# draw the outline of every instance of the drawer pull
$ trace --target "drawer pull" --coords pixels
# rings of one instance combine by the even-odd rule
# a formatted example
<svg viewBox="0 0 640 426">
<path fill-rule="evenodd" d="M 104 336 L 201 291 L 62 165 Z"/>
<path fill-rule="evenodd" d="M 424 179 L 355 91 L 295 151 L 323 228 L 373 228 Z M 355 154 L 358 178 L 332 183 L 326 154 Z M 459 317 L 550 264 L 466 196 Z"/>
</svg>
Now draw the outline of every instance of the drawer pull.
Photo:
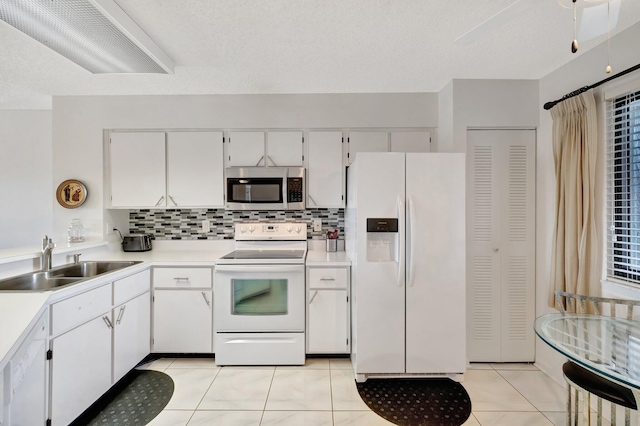
<svg viewBox="0 0 640 426">
<path fill-rule="evenodd" d="M 210 306 L 210 301 L 207 299 L 206 294 L 205 292 L 201 292 L 202 295 L 208 307 L 209 306 L 210 308 L 211 304 Z"/>
<path fill-rule="evenodd" d="M 318 293 L 318 291 L 316 290 L 311 298 L 309 302 L 309 304 L 310 306 L 317 295 Z"/>
<path fill-rule="evenodd" d="M 320 278 L 320 281 L 335 281 L 335 278 Z"/>
<path fill-rule="evenodd" d="M 118 317 L 116 323 L 116 325 L 119 325 L 121 322 L 124 312 L 126 308 L 126 305 L 123 305 L 120 309 Z"/>
<path fill-rule="evenodd" d="M 110 320 L 107 316 L 103 316 L 102 318 L 108 327 L 109 328 L 113 329 L 113 325 Z"/>
<path fill-rule="evenodd" d="M 189 281 L 189 277 L 174 277 L 174 280 L 179 281 Z"/>
</svg>

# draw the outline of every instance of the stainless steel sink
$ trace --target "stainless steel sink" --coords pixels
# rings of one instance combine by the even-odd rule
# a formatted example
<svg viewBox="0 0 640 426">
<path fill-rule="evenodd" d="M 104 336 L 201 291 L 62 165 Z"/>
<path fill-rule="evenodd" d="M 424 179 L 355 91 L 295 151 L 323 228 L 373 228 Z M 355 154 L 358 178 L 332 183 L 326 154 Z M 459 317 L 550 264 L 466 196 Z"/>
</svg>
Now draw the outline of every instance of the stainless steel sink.
<svg viewBox="0 0 640 426">
<path fill-rule="evenodd" d="M 86 261 L 75 264 L 58 267 L 49 271 L 56 277 L 68 277 L 72 278 L 79 277 L 83 278 L 92 277 L 105 273 L 115 271 L 130 266 L 132 266 L 140 262 L 129 261 L 107 262 Z"/>
<path fill-rule="evenodd" d="M 39 291 L 54 290 L 68 285 L 75 284 L 104 273 L 111 272 L 141 263 L 140 261 L 101 262 L 91 261 L 87 261 L 77 264 L 65 265 L 54 268 L 48 271 L 39 271 L 25 274 L 10 278 L 0 280 L 0 291 Z"/>
<path fill-rule="evenodd" d="M 81 278 L 75 278 L 51 277 L 50 272 L 37 272 L 2 280 L 0 280 L 0 290 L 27 290 L 38 291 L 49 290 L 69 284 L 75 283 L 82 280 Z"/>
</svg>

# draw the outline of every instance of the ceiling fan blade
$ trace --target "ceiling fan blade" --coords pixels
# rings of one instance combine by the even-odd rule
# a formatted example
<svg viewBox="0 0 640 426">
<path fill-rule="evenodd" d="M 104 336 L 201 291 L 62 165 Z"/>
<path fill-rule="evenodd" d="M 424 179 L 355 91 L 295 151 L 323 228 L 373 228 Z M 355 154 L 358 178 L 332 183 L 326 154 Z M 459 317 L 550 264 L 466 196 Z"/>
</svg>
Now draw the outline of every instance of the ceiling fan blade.
<svg viewBox="0 0 640 426">
<path fill-rule="evenodd" d="M 530 4 L 531 0 L 516 0 L 508 6 L 485 21 L 460 36 L 454 40 L 454 43 L 464 45 L 469 44 L 481 38 L 490 32 L 502 25 L 516 15 L 521 12 L 524 8 Z"/>
<path fill-rule="evenodd" d="M 605 2 L 594 6 L 583 8 L 582 15 L 579 19 L 578 38 L 581 42 L 593 39 L 601 35 L 606 34 L 608 30 L 613 30 L 617 24 L 621 6 L 621 0 L 610 0 L 609 2 Z M 609 26 L 607 26 L 607 19 L 609 19 Z M 609 12 L 606 10 L 609 4 Z"/>
</svg>

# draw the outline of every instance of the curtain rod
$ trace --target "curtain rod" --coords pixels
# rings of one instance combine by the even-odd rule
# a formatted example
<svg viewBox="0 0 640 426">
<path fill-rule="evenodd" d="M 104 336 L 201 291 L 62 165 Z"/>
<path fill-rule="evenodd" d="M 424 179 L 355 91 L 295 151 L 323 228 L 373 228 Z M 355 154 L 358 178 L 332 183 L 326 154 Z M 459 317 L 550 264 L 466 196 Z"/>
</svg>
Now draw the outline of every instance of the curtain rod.
<svg viewBox="0 0 640 426">
<path fill-rule="evenodd" d="M 599 86 L 609 81 L 625 75 L 634 71 L 640 69 L 640 63 L 634 66 L 614 75 L 600 81 L 589 86 L 585 86 L 581 88 L 571 92 L 565 95 L 560 99 L 553 101 L 548 102 L 544 104 L 544 109 L 548 110 L 555 106 L 556 104 L 565 100 L 581 94 L 591 89 Z"/>
</svg>

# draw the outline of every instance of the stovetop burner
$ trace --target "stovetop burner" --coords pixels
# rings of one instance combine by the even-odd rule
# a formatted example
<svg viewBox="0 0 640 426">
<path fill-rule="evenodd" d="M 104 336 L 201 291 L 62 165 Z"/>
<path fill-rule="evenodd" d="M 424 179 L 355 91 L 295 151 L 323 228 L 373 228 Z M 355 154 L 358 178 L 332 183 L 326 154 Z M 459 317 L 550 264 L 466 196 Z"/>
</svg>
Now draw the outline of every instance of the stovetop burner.
<svg viewBox="0 0 640 426">
<path fill-rule="evenodd" d="M 271 259 L 278 260 L 294 259 L 295 260 L 304 258 L 305 254 L 305 250 L 236 250 L 220 258 L 222 259 L 229 260 L 267 260 Z"/>
</svg>

